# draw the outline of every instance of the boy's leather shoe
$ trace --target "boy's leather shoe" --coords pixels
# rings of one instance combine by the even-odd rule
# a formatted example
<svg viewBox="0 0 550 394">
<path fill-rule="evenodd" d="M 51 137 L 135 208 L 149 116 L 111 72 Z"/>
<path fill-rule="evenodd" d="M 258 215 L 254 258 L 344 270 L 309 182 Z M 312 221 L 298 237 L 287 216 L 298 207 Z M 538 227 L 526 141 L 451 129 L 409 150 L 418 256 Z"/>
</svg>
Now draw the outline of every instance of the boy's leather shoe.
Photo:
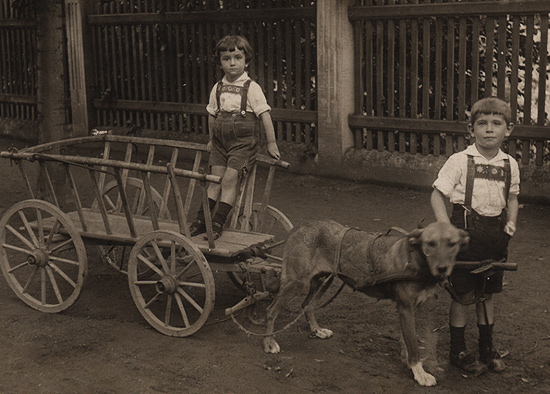
<svg viewBox="0 0 550 394">
<path fill-rule="evenodd" d="M 206 226 L 204 221 L 200 219 L 195 219 L 197 220 L 193 221 L 189 228 L 190 234 L 191 236 L 195 236 L 203 233 L 206 232 Z"/>
<path fill-rule="evenodd" d="M 488 352 L 480 352 L 480 361 L 484 364 L 491 370 L 497 372 L 501 372 L 505 370 L 506 366 L 500 354 L 496 350 L 492 350 Z"/>
<path fill-rule="evenodd" d="M 457 355 L 450 353 L 450 361 L 451 365 L 459 368 L 468 373 L 473 373 L 476 377 L 480 375 L 488 369 L 487 365 L 482 363 L 471 353 L 467 353 L 466 351 L 462 351 Z"/>
<path fill-rule="evenodd" d="M 216 240 L 221 237 L 223 230 L 223 226 L 216 222 L 212 222 L 213 235 L 213 239 Z M 207 234 L 205 234 L 203 239 L 207 239 Z"/>
</svg>

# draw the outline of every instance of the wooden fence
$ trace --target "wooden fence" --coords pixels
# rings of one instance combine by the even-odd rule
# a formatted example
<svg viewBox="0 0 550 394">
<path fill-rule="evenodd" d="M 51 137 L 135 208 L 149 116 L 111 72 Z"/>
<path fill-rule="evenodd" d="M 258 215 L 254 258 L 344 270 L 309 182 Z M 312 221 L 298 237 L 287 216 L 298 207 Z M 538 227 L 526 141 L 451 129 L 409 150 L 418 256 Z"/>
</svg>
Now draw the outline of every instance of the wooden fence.
<svg viewBox="0 0 550 394">
<path fill-rule="evenodd" d="M 32 9 L 24 7 L 16 7 L 13 0 L 1 0 L 0 5 L 0 118 L 8 119 L 37 121 L 37 95 L 36 40 L 36 23 Z"/>
<path fill-rule="evenodd" d="M 278 141 L 315 144 L 316 101 L 315 86 L 316 62 L 315 39 L 315 7 L 308 1 L 276 1 L 272 0 L 207 2 L 200 1 L 144 0 L 122 0 L 98 3 L 86 19 L 91 28 L 96 87 L 99 94 L 94 103 L 98 124 L 106 126 L 136 126 L 140 128 L 198 135 L 207 135 L 207 114 L 205 110 L 211 88 L 222 76 L 218 61 L 213 56 L 214 47 L 218 39 L 227 34 L 240 34 L 248 38 L 256 55 L 249 67 L 250 75 L 264 88 L 275 121 Z"/>
<path fill-rule="evenodd" d="M 477 99 L 492 95 L 508 100 L 511 104 L 513 121 L 516 127 L 506 149 L 527 164 L 532 160 L 538 167 L 550 159 L 548 140 L 550 136 L 549 121 L 550 95 L 548 87 L 548 30 L 550 7 L 550 1 L 496 2 L 472 2 L 453 0 L 442 2 L 434 0 L 361 0 L 349 12 L 355 33 L 356 73 L 355 114 L 350 117 L 350 126 L 355 132 L 355 148 L 426 155 L 449 155 L 464 148 L 467 143 L 465 121 L 469 108 Z"/>
</svg>

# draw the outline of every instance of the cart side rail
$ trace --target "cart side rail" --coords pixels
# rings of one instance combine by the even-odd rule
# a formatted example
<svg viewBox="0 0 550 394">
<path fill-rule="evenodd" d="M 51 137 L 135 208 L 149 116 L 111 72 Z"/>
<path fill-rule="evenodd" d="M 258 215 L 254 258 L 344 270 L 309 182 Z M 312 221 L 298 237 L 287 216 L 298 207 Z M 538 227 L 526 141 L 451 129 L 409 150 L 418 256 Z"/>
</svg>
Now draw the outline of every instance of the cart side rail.
<svg viewBox="0 0 550 394">
<path fill-rule="evenodd" d="M 178 225 L 181 233 L 189 236 L 186 207 L 189 207 L 193 194 L 189 192 L 185 203 L 181 195 L 178 178 L 188 178 L 192 182 L 200 182 L 202 193 L 202 204 L 208 204 L 206 190 L 208 182 L 221 183 L 220 177 L 191 170 L 174 167 L 175 159 L 163 166 L 111 159 L 32 152 L 26 151 L 0 152 L 0 157 L 10 159 L 16 162 L 27 184 L 31 198 L 36 198 L 29 176 L 22 162 L 38 162 L 46 183 L 50 195 L 55 205 L 59 207 L 57 193 L 54 187 L 48 167 L 44 162 L 54 162 L 61 163 L 65 170 L 68 183 L 83 231 L 88 233 L 89 229 L 86 212 L 76 178 L 73 169 L 77 167 L 87 170 L 90 176 L 95 199 L 90 209 L 100 212 L 106 236 L 113 235 L 111 224 L 110 215 L 113 211 L 123 213 L 125 217 L 130 236 L 135 239 L 138 233 L 134 221 L 135 216 L 148 217 L 154 230 L 160 229 L 159 218 L 163 217 L 162 210 L 168 211 L 168 203 L 170 197 L 176 208 Z M 142 183 L 138 184 L 139 189 L 134 196 L 133 205 L 127 189 L 127 173 L 130 169 L 138 173 Z M 154 174 L 164 175 L 165 183 L 165 195 L 160 195 L 152 186 L 152 179 Z M 105 176 L 113 176 L 116 184 L 114 186 L 116 197 L 112 198 L 107 195 Z M 153 190 L 162 201 L 154 201 Z M 177 157 L 176 151 L 173 158 Z M 212 249 L 214 244 L 212 239 Z"/>
<path fill-rule="evenodd" d="M 40 174 L 44 175 L 46 187 L 54 204 L 59 206 L 45 161 L 65 163 L 67 175 L 77 210 L 81 212 L 82 206 L 76 183 L 71 172 L 72 167 L 83 167 L 94 173 L 92 180 L 94 186 L 96 201 L 100 202 L 104 193 L 116 183 L 118 194 L 110 209 L 126 213 L 127 207 L 123 201 L 128 182 L 135 184 L 136 176 L 143 186 L 143 194 L 139 207 L 147 206 L 154 197 L 158 187 L 159 196 L 158 209 L 149 208 L 148 212 L 155 229 L 158 228 L 158 220 L 169 219 L 176 214 L 182 234 L 188 235 L 188 229 L 184 222 L 189 214 L 196 191 L 198 182 L 202 184 L 200 198 L 206 216 L 210 214 L 207 207 L 206 184 L 210 182 L 219 183 L 219 178 L 204 173 L 201 169 L 205 156 L 208 152 L 205 144 L 182 141 L 168 140 L 107 134 L 74 138 L 42 144 L 18 151 L 2 152 L 0 156 L 14 160 L 22 173 L 33 199 L 32 186 L 25 169 L 28 162 L 37 161 L 40 167 Z M 263 218 L 268 205 L 276 167 L 288 169 L 291 164 L 263 155 L 257 155 L 256 163 L 241 180 L 239 192 L 233 208 L 234 215 L 229 223 L 230 228 L 246 231 L 250 231 L 250 219 L 253 212 L 257 166 L 269 167 L 267 178 L 261 196 L 262 208 L 259 215 Z M 181 195 L 177 179 L 182 177 L 188 178 L 185 182 L 186 195 Z M 108 232 L 108 216 L 100 205 L 94 207 L 101 211 Z M 127 214 L 129 227 L 132 232 L 132 214 Z M 212 238 L 211 229 L 207 228 L 208 239 Z M 158 180 L 162 178 L 165 184 L 159 185 Z M 214 249 L 214 243 L 210 240 L 209 246 Z M 84 214 L 80 214 L 81 220 L 84 224 Z M 175 203 L 175 210 L 173 204 L 169 208 L 169 201 Z M 210 218 L 206 217 L 206 222 L 210 223 Z"/>
</svg>

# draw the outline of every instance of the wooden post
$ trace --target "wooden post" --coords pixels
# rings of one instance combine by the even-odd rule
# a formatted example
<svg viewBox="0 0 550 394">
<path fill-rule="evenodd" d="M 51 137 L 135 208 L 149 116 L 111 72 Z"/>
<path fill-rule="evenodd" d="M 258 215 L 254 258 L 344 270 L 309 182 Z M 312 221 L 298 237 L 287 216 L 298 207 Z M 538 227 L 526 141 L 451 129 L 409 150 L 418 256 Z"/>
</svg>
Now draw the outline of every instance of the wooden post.
<svg viewBox="0 0 550 394">
<path fill-rule="evenodd" d="M 44 0 L 46 1 L 35 2 L 37 19 L 37 91 L 39 119 L 39 130 L 38 143 L 44 143 L 67 138 L 66 129 L 65 81 L 63 63 L 63 29 L 62 0 Z M 47 163 L 54 187 L 58 194 L 59 203 L 62 208 L 65 204 L 66 186 L 66 173 L 60 163 Z M 37 179 L 37 198 L 45 198 L 48 194 L 48 187 L 45 176 L 42 172 Z"/>
<path fill-rule="evenodd" d="M 91 63 L 92 65 L 90 38 L 91 34 L 86 27 L 86 15 L 91 2 L 80 0 L 65 0 L 66 16 L 67 54 L 68 59 L 69 81 L 69 85 L 71 96 L 72 122 L 74 136 L 85 136 L 89 135 L 90 129 L 95 125 L 94 116 L 94 112 L 91 105 L 91 87 L 87 76 L 91 74 Z"/>
<path fill-rule="evenodd" d="M 353 29 L 348 17 L 348 8 L 353 4 L 353 0 L 317 0 L 317 55 L 318 135 L 318 146 L 320 170 L 324 172 L 338 171 L 346 151 L 354 145 L 353 134 L 348 124 L 348 116 L 354 112 L 354 76 Z"/>
</svg>

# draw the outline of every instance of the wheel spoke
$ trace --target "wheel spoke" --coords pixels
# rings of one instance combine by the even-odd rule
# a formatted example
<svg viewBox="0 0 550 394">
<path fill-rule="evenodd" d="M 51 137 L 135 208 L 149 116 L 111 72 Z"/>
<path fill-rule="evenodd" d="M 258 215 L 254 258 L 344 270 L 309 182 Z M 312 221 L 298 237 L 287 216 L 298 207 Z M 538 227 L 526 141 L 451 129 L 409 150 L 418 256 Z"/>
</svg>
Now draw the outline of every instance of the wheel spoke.
<svg viewBox="0 0 550 394">
<path fill-rule="evenodd" d="M 21 209 L 18 213 L 20 217 L 29 236 L 33 242 L 35 247 L 39 247 L 39 243 L 34 232 L 31 227 L 30 224 L 22 210 Z"/>
<path fill-rule="evenodd" d="M 145 257 L 141 254 L 140 254 L 136 257 L 144 263 L 150 268 L 158 274 L 158 275 L 163 276 L 164 274 L 159 268 L 152 263 Z"/>
<path fill-rule="evenodd" d="M 185 327 L 189 327 L 190 325 L 189 319 L 186 312 L 182 301 L 180 295 L 176 293 L 174 296 L 175 297 L 181 314 L 185 325 Z"/>
<path fill-rule="evenodd" d="M 175 279 L 179 279 L 184 273 L 188 271 L 195 261 L 196 260 L 192 260 L 175 276 Z"/>
<path fill-rule="evenodd" d="M 110 198 L 109 196 L 105 195 L 104 194 L 105 201 L 106 199 L 107 204 L 111 209 L 111 210 L 115 211 L 117 210 L 116 206 Z"/>
<path fill-rule="evenodd" d="M 25 285 L 22 290 L 22 293 L 26 293 L 34 277 L 38 271 L 39 267 L 37 266 L 35 266 L 28 279 Z"/>
<path fill-rule="evenodd" d="M 50 267 L 46 267 L 46 270 L 53 288 L 59 304 L 63 303 L 63 299 L 59 290 L 59 288 L 56 281 L 51 268 Z"/>
<path fill-rule="evenodd" d="M 170 272 L 171 274 L 175 274 L 176 272 L 176 246 L 175 242 L 172 242 L 171 245 L 171 253 L 170 257 L 171 263 L 171 268 Z"/>
<path fill-rule="evenodd" d="M 36 210 L 36 214 L 38 229 L 38 235 L 39 245 L 42 246 L 44 245 L 44 227 L 43 223 L 42 212 L 41 210 L 37 208 Z"/>
<path fill-rule="evenodd" d="M 45 248 L 49 248 L 53 240 L 55 235 L 58 233 L 61 223 L 57 220 L 56 221 L 52 227 L 52 228 L 48 237 L 48 239 L 46 243 Z"/>
<path fill-rule="evenodd" d="M 47 299 L 46 294 L 47 296 L 46 289 L 46 273 L 44 269 L 42 269 L 40 270 L 41 278 L 41 302 L 44 306 L 46 303 Z"/>
<path fill-rule="evenodd" d="M 152 241 L 151 243 L 157 257 L 161 264 L 164 271 L 164 272 L 168 273 L 169 271 L 166 261 L 157 243 L 157 242 Z"/>
<path fill-rule="evenodd" d="M 29 250 L 24 249 L 13 245 L 6 244 L 2 244 L 1 246 L 7 249 L 13 250 L 16 251 L 27 254 L 31 254 L 32 252 Z"/>
<path fill-rule="evenodd" d="M 49 251 L 51 253 L 55 252 L 64 247 L 72 243 L 72 239 L 69 238 L 63 242 L 57 245 Z M 73 247 L 66 249 L 65 249 L 62 251 L 74 249 L 74 244 Z"/>
<path fill-rule="evenodd" d="M 50 262 L 49 265 L 50 267 L 62 277 L 74 288 L 76 288 L 77 284 L 63 271 L 56 265 L 55 264 Z"/>
<path fill-rule="evenodd" d="M 156 285 L 158 281 L 154 280 L 139 280 L 137 281 L 131 282 L 136 285 Z"/>
<path fill-rule="evenodd" d="M 147 302 L 144 306 L 145 309 L 148 309 L 150 305 L 156 301 L 161 294 L 162 293 L 157 293 L 154 297 L 149 300 L 149 302 Z"/>
<path fill-rule="evenodd" d="M 203 283 L 191 282 L 178 282 L 178 285 L 183 286 L 199 288 L 204 288 L 207 286 Z"/>
<path fill-rule="evenodd" d="M 18 269 L 28 265 L 30 264 L 26 261 L 24 261 L 24 262 L 17 265 L 18 266 L 13 267 L 8 270 L 8 273 L 11 273 L 17 270 Z"/>
<path fill-rule="evenodd" d="M 13 234 L 29 247 L 30 249 L 34 249 L 35 247 L 35 245 L 34 245 L 18 231 L 12 227 L 13 226 L 7 224 L 5 227 Z"/>
<path fill-rule="evenodd" d="M 169 295 L 167 302 L 165 313 L 164 324 L 165 326 L 169 326 L 170 324 L 170 320 L 172 305 L 172 299 L 174 299 L 170 296 Z"/>
<path fill-rule="evenodd" d="M 203 312 L 203 310 L 201 306 L 197 304 L 195 300 L 181 288 L 178 288 L 177 293 L 184 297 L 195 309 L 201 313 Z"/>
<path fill-rule="evenodd" d="M 73 265 L 78 266 L 80 265 L 78 261 L 71 260 L 55 256 L 51 256 L 50 254 L 49 259 L 51 260 L 59 262 Z"/>
</svg>

